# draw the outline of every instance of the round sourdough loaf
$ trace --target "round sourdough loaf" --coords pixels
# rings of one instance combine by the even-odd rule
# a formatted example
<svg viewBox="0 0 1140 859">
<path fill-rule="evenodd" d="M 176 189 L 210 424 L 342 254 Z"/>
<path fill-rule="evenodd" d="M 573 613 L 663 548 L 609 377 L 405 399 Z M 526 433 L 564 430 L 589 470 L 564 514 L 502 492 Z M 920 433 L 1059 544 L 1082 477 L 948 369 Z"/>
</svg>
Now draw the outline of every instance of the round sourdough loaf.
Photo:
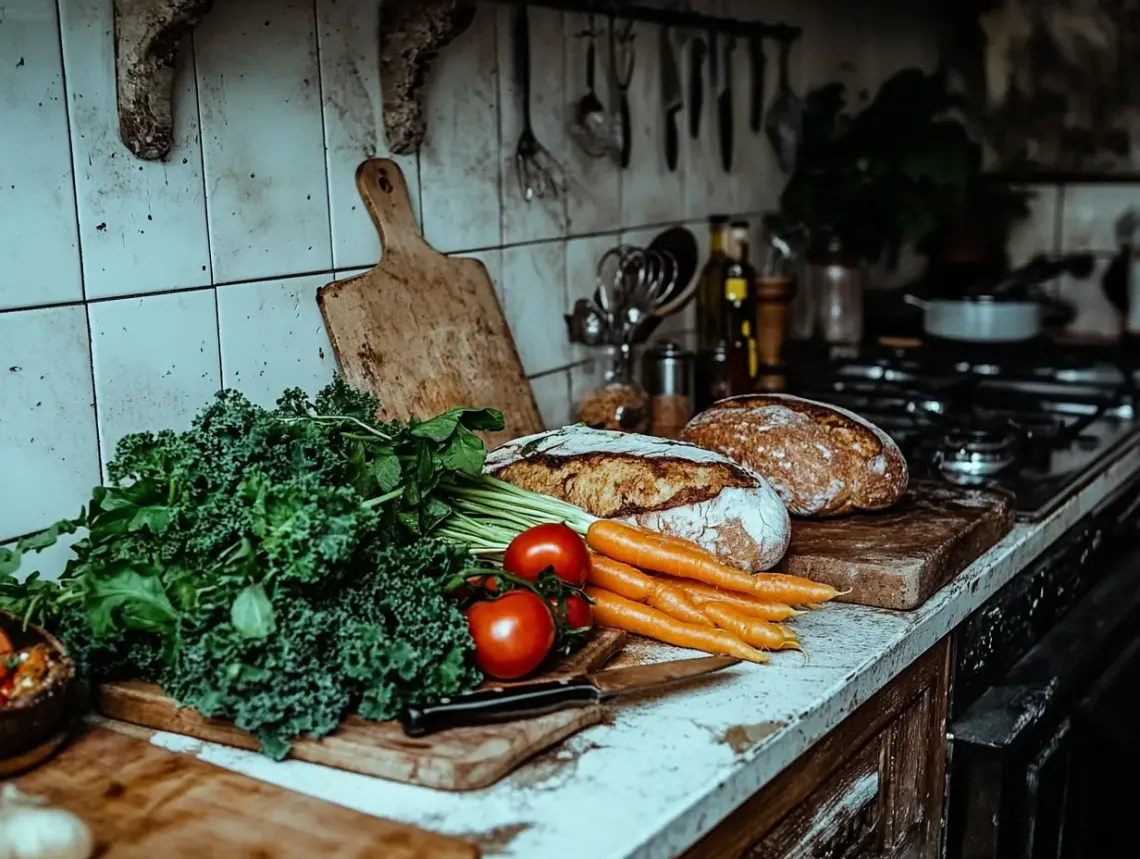
<svg viewBox="0 0 1140 859">
<path fill-rule="evenodd" d="M 682 433 L 682 438 L 744 464 L 767 479 L 794 516 L 834 516 L 857 510 L 879 510 L 894 504 L 905 492 L 908 482 L 908 466 L 899 448 L 882 430 L 857 415 L 837 407 L 789 395 L 769 394 L 740 396 L 722 400 L 692 419 Z"/>
<path fill-rule="evenodd" d="M 782 558 L 790 538 L 790 520 L 783 503 L 766 481 L 752 470 L 721 455 L 690 444 L 644 436 L 574 426 L 510 441 L 488 454 L 486 472 L 522 488 L 549 495 L 581 507 L 594 516 L 630 522 L 666 534 L 692 540 L 733 566 L 752 573 L 770 569 Z"/>
</svg>

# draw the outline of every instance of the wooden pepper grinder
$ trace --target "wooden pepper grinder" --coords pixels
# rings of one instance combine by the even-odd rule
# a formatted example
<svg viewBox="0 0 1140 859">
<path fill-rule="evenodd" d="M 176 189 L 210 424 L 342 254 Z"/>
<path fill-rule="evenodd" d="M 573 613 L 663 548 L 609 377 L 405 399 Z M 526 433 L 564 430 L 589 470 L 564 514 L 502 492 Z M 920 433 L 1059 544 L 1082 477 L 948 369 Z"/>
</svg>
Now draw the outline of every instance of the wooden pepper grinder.
<svg viewBox="0 0 1140 859">
<path fill-rule="evenodd" d="M 784 391 L 787 386 L 787 375 L 782 356 L 787 326 L 789 304 L 794 290 L 791 275 L 763 275 L 756 278 L 755 298 L 756 316 L 756 331 L 759 365 L 755 386 L 757 391 L 773 393 Z"/>
</svg>

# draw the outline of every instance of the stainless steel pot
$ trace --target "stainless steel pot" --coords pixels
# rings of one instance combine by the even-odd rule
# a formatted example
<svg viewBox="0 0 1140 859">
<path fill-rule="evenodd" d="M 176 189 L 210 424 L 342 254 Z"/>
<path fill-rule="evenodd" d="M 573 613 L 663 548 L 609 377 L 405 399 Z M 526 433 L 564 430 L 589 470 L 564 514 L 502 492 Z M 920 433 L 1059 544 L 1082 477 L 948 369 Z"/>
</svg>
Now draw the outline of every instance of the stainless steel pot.
<svg viewBox="0 0 1140 859">
<path fill-rule="evenodd" d="M 927 335 L 958 341 L 986 343 L 1011 343 L 1029 340 L 1041 334 L 1044 308 L 1040 302 L 1027 300 L 1005 301 L 988 296 L 965 299 L 923 299 L 913 295 L 904 295 L 904 301 L 924 311 L 924 331 Z"/>
<path fill-rule="evenodd" d="M 1016 343 L 1032 339 L 1042 334 L 1046 312 L 1046 298 L 1039 289 L 1041 283 L 1064 274 L 1083 279 L 1091 274 L 1094 261 L 1090 253 L 1067 254 L 1052 260 L 1044 256 L 1037 256 L 1026 265 L 1010 273 L 998 283 L 969 292 L 961 297 L 922 298 L 912 294 L 903 295 L 906 302 L 924 310 L 924 332 L 930 336 L 964 342 L 987 343 Z"/>
</svg>

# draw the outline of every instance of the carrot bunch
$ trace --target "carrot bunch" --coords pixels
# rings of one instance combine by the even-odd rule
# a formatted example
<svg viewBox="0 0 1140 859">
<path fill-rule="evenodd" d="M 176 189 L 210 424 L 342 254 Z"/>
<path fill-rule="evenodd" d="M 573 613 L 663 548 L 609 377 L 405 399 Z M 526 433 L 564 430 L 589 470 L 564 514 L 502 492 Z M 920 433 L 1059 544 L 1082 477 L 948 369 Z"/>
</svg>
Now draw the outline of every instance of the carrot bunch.
<svg viewBox="0 0 1140 859">
<path fill-rule="evenodd" d="M 834 588 L 799 577 L 776 574 L 751 575 L 727 566 L 697 544 L 614 521 L 599 520 L 590 525 L 585 536 L 592 553 L 587 592 L 594 601 L 595 618 L 600 625 L 617 628 L 677 646 L 723 654 L 758 663 L 767 661 L 764 650 L 801 649 L 796 633 L 782 623 L 802 613 L 792 606 L 827 602 L 838 594 Z"/>
<path fill-rule="evenodd" d="M 753 662 L 766 662 L 765 650 L 801 649 L 796 634 L 784 623 L 802 613 L 797 607 L 815 608 L 839 595 L 833 587 L 800 577 L 772 573 L 750 574 L 727 565 L 696 543 L 620 522 L 598 518 L 573 505 L 483 475 L 467 484 L 440 488 L 448 494 L 453 511 L 434 532 L 436 536 L 464 544 L 472 554 L 500 561 L 510 541 L 521 531 L 541 523 L 560 522 L 582 535 L 591 551 L 587 593 L 593 600 L 596 622 L 678 646 L 735 656 Z"/>
</svg>

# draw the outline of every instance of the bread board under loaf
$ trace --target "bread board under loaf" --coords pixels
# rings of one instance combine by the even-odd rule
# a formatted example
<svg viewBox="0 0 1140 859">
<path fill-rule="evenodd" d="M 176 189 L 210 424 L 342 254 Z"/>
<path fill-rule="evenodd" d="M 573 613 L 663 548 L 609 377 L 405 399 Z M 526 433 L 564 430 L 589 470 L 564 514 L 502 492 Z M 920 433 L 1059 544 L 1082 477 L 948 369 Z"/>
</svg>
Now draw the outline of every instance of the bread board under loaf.
<svg viewBox="0 0 1140 859">
<path fill-rule="evenodd" d="M 840 601 L 900 610 L 914 609 L 1010 532 L 1014 521 L 1013 497 L 1005 493 L 965 488 L 928 480 L 914 480 L 904 496 L 888 510 L 828 519 L 793 519 L 791 545 L 777 570 L 803 576 L 849 591 Z"/>
</svg>

